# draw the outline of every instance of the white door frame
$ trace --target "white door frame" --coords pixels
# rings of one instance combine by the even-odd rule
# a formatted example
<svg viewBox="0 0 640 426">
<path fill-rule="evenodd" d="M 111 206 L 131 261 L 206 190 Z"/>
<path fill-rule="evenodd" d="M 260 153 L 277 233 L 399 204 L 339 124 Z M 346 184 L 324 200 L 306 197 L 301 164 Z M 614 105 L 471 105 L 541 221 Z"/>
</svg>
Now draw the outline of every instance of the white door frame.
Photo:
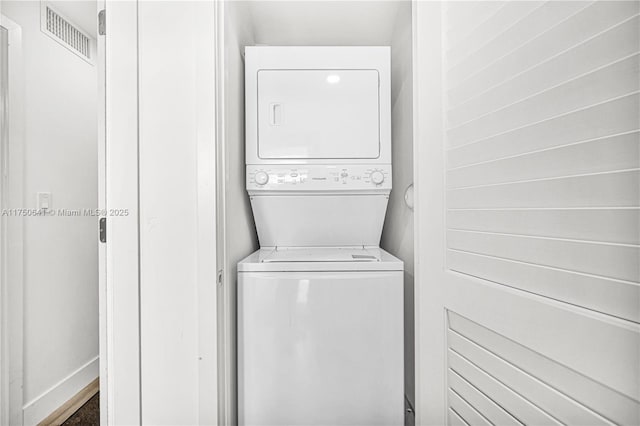
<svg viewBox="0 0 640 426">
<path fill-rule="evenodd" d="M 107 323 L 106 319 L 107 305 L 107 297 L 106 286 L 107 282 L 106 265 L 106 244 L 98 242 L 98 251 L 99 294 L 98 299 L 99 329 L 99 348 L 100 408 L 100 423 L 107 426 L 109 417 L 108 400 L 108 381 L 107 366 L 108 362 L 107 343 Z M 103 212 L 106 208 L 106 37 L 98 32 L 97 37 L 97 57 L 96 61 L 98 80 L 98 103 L 97 107 L 98 117 L 98 209 Z M 98 13 L 106 8 L 106 0 L 97 0 L 97 7 Z"/>
<path fill-rule="evenodd" d="M 105 63 L 104 126 L 101 130 L 100 179 L 100 206 L 107 209 L 107 243 L 101 246 L 100 329 L 101 377 L 101 415 L 103 424 L 140 424 L 145 409 L 142 405 L 140 317 L 140 277 L 142 272 L 140 265 L 140 127 L 138 118 L 140 110 L 139 65 L 139 1 L 98 0 L 106 12 L 106 36 L 100 36 L 99 46 L 103 46 Z M 224 393 L 219 387 L 220 364 L 216 332 L 219 322 L 216 289 L 216 207 L 216 160 L 219 138 L 219 82 L 218 67 L 219 51 L 214 57 L 210 54 L 199 57 L 195 83 L 202 94 L 196 101 L 198 134 L 196 143 L 197 157 L 197 258 L 198 360 L 193 359 L 198 365 L 198 424 L 217 424 Z M 214 2 L 214 22 L 210 22 L 211 15 L 207 13 L 198 16 L 194 23 L 201 33 L 197 41 L 200 52 L 210 51 L 212 38 L 218 47 L 218 2 Z M 129 209 L 128 217 L 110 217 L 108 209 Z"/>
<path fill-rule="evenodd" d="M 413 77 L 414 175 L 415 193 L 414 222 L 415 280 L 414 290 L 415 352 L 415 425 L 445 424 L 446 415 L 444 362 L 446 348 L 434 351 L 433 347 L 444 340 L 443 314 L 441 309 L 444 298 L 438 282 L 444 271 L 444 255 L 440 245 L 444 243 L 444 216 L 441 207 L 444 202 L 444 195 L 441 191 L 443 176 L 444 156 L 440 150 L 444 136 L 442 84 L 442 23 L 440 2 L 427 2 L 412 0 L 413 54 Z M 427 181 L 430 185 L 421 185 Z"/>
<path fill-rule="evenodd" d="M 213 41 L 214 51 L 213 55 L 203 55 L 199 60 L 199 71 L 196 76 L 196 83 L 202 94 L 197 100 L 198 122 L 199 129 L 196 148 L 198 173 L 197 180 L 197 227 L 199 235 L 197 243 L 198 340 L 199 359 L 198 407 L 198 417 L 200 425 L 210 425 L 219 424 L 220 402 L 225 393 L 219 386 L 220 370 L 217 332 L 219 321 L 218 298 L 217 294 L 218 288 L 218 238 L 217 219 L 218 199 L 217 188 L 218 154 L 217 149 L 221 140 L 218 132 L 222 125 L 218 118 L 221 110 L 218 82 L 221 74 L 218 65 L 220 54 L 220 39 L 219 24 L 222 18 L 220 11 L 220 1 L 215 1 L 212 6 L 213 22 L 209 22 L 210 15 L 206 12 L 199 16 L 195 24 L 198 29 L 203 32 L 198 39 L 198 51 L 205 52 L 209 50 Z"/>
<path fill-rule="evenodd" d="M 1 379 L 0 424 L 22 424 L 22 416 L 23 394 L 22 390 L 23 372 L 23 217 L 8 216 L 2 218 L 2 263 L 1 268 L 2 276 L 1 303 L 0 312 L 2 312 L 0 354 L 1 366 L 0 375 Z M 9 68 L 8 107 L 9 135 L 6 146 L 2 146 L 2 208 L 23 208 L 24 165 L 23 144 L 24 126 L 24 75 L 22 61 L 22 34 L 20 26 L 3 15 L 0 15 L 0 25 L 8 30 L 8 62 Z"/>
<path fill-rule="evenodd" d="M 218 386 L 218 425 L 232 425 L 236 416 L 234 410 L 235 405 L 234 384 L 235 379 L 232 363 L 228 360 L 234 353 L 231 344 L 235 323 L 229 312 L 229 305 L 232 297 L 229 291 L 230 287 L 228 284 L 230 277 L 225 276 L 226 254 L 225 246 L 226 236 L 226 200 L 224 176 L 225 164 L 225 111 L 224 107 L 225 79 L 225 57 L 224 52 L 225 36 L 225 1 L 216 1 L 216 18 L 215 22 L 216 50 L 215 55 L 216 61 L 215 68 L 217 72 L 216 79 L 216 157 L 217 176 L 216 189 L 217 215 L 216 219 L 217 237 L 217 251 L 216 262 L 218 266 L 217 275 L 217 326 Z"/>
<path fill-rule="evenodd" d="M 102 416 L 106 415 L 107 424 L 139 424 L 141 419 L 140 394 L 139 274 L 138 153 L 138 45 L 137 1 L 107 1 L 105 5 L 106 15 L 106 35 L 102 36 L 105 50 L 105 90 L 104 94 L 105 128 L 104 175 L 101 169 L 99 177 L 105 180 L 100 186 L 101 195 L 99 199 L 107 210 L 107 243 L 101 252 L 100 322 L 101 388 L 106 391 L 101 399 Z M 112 217 L 108 215 L 109 208 L 126 209 L 130 212 L 127 217 Z"/>
</svg>

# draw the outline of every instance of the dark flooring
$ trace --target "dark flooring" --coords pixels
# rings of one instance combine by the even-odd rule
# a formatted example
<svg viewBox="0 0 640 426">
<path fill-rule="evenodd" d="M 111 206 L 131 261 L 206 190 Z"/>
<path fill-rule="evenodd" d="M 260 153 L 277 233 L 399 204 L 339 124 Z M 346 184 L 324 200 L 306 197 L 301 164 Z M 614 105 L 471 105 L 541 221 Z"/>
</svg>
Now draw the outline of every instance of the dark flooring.
<svg viewBox="0 0 640 426">
<path fill-rule="evenodd" d="M 68 425 L 99 426 L 100 422 L 99 401 L 99 393 L 97 393 L 81 407 L 68 419 L 63 424 L 63 426 Z"/>
</svg>

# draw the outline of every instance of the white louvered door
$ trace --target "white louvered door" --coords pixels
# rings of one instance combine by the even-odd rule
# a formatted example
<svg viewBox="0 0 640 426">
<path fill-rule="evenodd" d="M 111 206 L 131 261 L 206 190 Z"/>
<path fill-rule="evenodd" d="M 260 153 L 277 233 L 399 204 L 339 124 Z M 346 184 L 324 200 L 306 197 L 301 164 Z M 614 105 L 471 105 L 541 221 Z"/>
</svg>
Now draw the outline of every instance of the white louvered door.
<svg viewBox="0 0 640 426">
<path fill-rule="evenodd" d="M 640 424 L 640 55 L 639 1 L 486 2 L 414 3 L 416 162 L 417 217 L 416 354 L 416 424 L 572 424 Z"/>
</svg>

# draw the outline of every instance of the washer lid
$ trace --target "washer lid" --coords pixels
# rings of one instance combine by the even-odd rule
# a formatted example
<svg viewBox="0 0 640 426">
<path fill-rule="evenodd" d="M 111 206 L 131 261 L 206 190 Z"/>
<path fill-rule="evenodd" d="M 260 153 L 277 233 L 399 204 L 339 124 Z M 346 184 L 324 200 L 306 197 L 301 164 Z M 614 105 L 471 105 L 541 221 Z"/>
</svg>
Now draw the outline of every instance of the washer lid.
<svg viewBox="0 0 640 426">
<path fill-rule="evenodd" d="M 270 252 L 260 253 L 259 261 L 267 263 L 288 262 L 380 262 L 380 254 L 365 248 L 290 248 L 288 249 L 275 249 Z"/>
<path fill-rule="evenodd" d="M 262 248 L 238 263 L 238 272 L 256 271 L 340 271 L 357 270 L 361 271 L 372 270 L 403 270 L 403 262 L 381 249 L 372 247 L 362 248 L 335 247 L 309 248 Z"/>
</svg>

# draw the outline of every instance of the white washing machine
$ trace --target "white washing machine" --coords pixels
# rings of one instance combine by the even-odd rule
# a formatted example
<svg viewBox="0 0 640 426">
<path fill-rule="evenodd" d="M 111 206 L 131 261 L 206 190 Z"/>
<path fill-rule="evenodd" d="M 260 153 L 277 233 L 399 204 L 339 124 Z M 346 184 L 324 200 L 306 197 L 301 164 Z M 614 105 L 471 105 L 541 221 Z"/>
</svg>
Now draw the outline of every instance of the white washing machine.
<svg viewBox="0 0 640 426">
<path fill-rule="evenodd" d="M 381 249 L 314 249 L 300 248 L 296 249 L 261 249 L 238 264 L 238 397 L 239 423 L 243 425 L 400 425 L 404 423 L 403 364 L 403 263 Z"/>
<path fill-rule="evenodd" d="M 246 180 L 261 248 L 238 264 L 238 415 L 239 425 L 404 425 L 403 340 L 403 262 L 378 248 L 391 186 L 390 96 L 389 47 L 246 47 L 245 52 L 246 134 Z"/>
</svg>

